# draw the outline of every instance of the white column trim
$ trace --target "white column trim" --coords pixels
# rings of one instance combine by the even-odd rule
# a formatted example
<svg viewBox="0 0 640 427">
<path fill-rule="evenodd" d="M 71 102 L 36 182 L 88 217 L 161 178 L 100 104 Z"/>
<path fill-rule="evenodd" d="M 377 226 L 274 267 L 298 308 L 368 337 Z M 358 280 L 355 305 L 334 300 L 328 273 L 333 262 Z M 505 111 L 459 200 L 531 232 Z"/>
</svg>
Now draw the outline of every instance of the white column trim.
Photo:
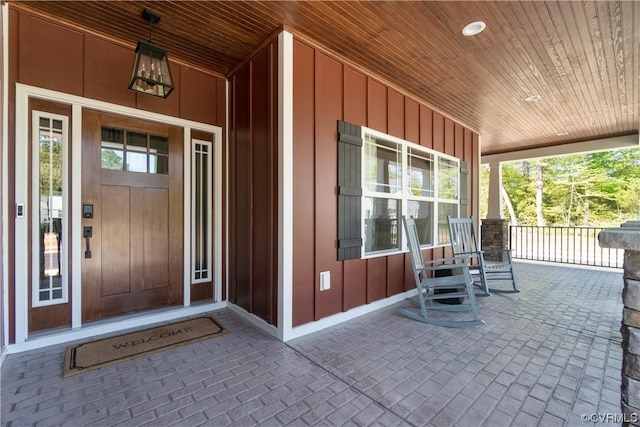
<svg viewBox="0 0 640 427">
<path fill-rule="evenodd" d="M 214 175 L 213 183 L 214 195 L 213 203 L 215 216 L 213 221 L 214 233 L 213 249 L 214 259 L 213 258 L 215 276 L 213 277 L 214 293 L 214 298 L 215 302 L 222 302 L 222 254 L 223 242 L 222 238 L 223 232 L 223 224 L 222 220 L 223 214 L 223 194 L 225 190 L 222 185 L 223 179 L 222 157 L 223 153 L 222 146 L 222 131 L 217 129 L 214 133 L 214 146 L 213 148 L 215 155 L 212 166 Z"/>
<path fill-rule="evenodd" d="M 225 82 L 225 109 L 226 113 L 225 130 L 225 148 L 226 156 L 224 160 L 225 162 L 225 171 L 226 179 L 224 188 L 221 188 L 224 193 L 221 197 L 224 197 L 225 215 L 224 214 L 225 221 L 224 225 L 226 232 L 225 234 L 226 238 L 221 244 L 225 250 L 225 270 L 224 283 L 221 283 L 216 289 L 216 301 L 220 301 L 222 298 L 222 287 L 224 284 L 225 290 L 225 294 L 229 300 L 229 261 L 230 257 L 229 248 L 229 205 L 230 201 L 229 197 L 230 185 L 230 165 L 229 161 L 230 155 L 230 108 L 230 85 L 228 79 Z M 220 161 L 220 166 L 222 163 L 222 158 Z M 222 281 L 222 277 L 220 277 L 220 281 Z"/>
<path fill-rule="evenodd" d="M 28 263 L 29 258 L 28 247 L 28 218 L 30 210 L 30 201 L 28 197 L 29 184 L 28 175 L 29 166 L 28 161 L 28 111 L 28 96 L 24 87 L 17 85 L 15 103 L 16 107 L 15 152 L 16 159 L 15 176 L 15 203 L 24 205 L 24 218 L 15 218 L 15 279 L 14 283 L 15 289 L 15 343 L 21 343 L 26 340 L 28 333 L 28 280 L 29 276 Z"/>
<path fill-rule="evenodd" d="M 71 288 L 71 321 L 73 329 L 80 328 L 82 321 L 82 274 L 81 266 L 83 258 L 82 241 L 82 167 L 82 107 L 74 103 L 72 110 L 71 147 L 72 154 L 71 169 L 70 173 L 72 186 L 71 193 L 71 212 L 70 216 L 71 224 L 80 224 L 80 226 L 71 226 L 71 239 L 72 243 L 71 254 L 71 263 L 69 268 Z"/>
<path fill-rule="evenodd" d="M 183 305 L 186 307 L 190 305 L 191 296 L 190 291 L 191 277 L 192 273 L 191 252 L 192 247 L 191 242 L 192 235 L 191 212 L 191 202 L 192 182 L 191 161 L 192 151 L 191 132 L 190 128 L 184 128 L 183 153 L 183 171 L 184 183 L 189 185 L 183 185 L 184 189 L 183 202 L 183 245 L 184 249 L 183 254 Z"/>
<path fill-rule="evenodd" d="M 488 206 L 487 219 L 503 219 L 502 208 L 502 190 L 501 192 L 502 182 L 501 163 L 489 163 L 490 169 L 488 199 Z"/>
<path fill-rule="evenodd" d="M 9 206 L 8 201 L 9 188 L 8 179 L 8 140 L 7 136 L 8 122 L 8 86 L 6 85 L 9 70 L 8 65 L 9 36 L 8 25 L 8 4 L 5 2 L 0 5 L 0 19 L 2 19 L 2 35 L 3 51 L 2 64 L 3 70 L 2 74 L 3 78 L 2 82 L 0 83 L 3 87 L 2 94 L 2 117 L 0 118 L 2 125 L 0 132 L 0 138 L 2 150 L 2 163 L 1 167 L 2 175 L 2 249 L 2 256 L 3 274 L 1 279 L 2 293 L 3 298 L 1 302 L 3 315 L 2 322 L 3 326 L 2 337 L 0 341 L 0 349 L 3 349 L 8 344 L 9 330 L 9 317 L 8 282 L 9 284 L 8 261 L 9 244 L 8 235 L 9 224 L 8 211 Z"/>
<path fill-rule="evenodd" d="M 278 37 L 278 86 L 279 90 L 278 99 L 278 183 L 279 187 L 278 218 L 279 241 L 278 248 L 278 328 L 279 338 L 283 341 L 287 341 L 292 333 L 293 293 L 293 35 L 284 30 Z"/>
</svg>

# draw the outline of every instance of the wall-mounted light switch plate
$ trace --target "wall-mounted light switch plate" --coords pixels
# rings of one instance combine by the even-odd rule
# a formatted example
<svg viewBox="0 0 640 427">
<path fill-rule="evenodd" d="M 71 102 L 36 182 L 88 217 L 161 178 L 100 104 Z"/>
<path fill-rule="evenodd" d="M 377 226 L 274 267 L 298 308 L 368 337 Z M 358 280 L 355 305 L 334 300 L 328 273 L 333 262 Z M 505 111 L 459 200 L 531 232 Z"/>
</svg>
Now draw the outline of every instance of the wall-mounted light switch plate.
<svg viewBox="0 0 640 427">
<path fill-rule="evenodd" d="M 330 271 L 325 271 L 320 273 L 320 291 L 325 291 L 330 289 Z"/>
</svg>

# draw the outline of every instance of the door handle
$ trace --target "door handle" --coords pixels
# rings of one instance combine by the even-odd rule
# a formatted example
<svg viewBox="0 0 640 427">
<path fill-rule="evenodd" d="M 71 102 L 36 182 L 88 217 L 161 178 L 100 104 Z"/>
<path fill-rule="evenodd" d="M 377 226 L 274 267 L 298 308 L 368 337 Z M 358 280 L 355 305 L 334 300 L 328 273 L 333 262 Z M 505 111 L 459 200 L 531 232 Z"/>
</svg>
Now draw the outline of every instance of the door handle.
<svg viewBox="0 0 640 427">
<path fill-rule="evenodd" d="M 91 258 L 90 240 L 92 236 L 92 226 L 86 226 L 84 227 L 83 228 L 83 236 L 85 239 L 85 245 L 86 247 L 84 256 L 86 257 L 84 258 Z"/>
</svg>

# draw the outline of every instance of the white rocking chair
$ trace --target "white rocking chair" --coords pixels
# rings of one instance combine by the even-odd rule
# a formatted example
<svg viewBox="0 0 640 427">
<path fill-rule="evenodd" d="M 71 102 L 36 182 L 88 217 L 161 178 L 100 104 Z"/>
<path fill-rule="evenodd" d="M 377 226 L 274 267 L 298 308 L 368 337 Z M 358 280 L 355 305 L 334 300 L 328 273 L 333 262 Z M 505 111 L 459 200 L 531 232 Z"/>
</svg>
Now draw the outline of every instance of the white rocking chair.
<svg viewBox="0 0 640 427">
<path fill-rule="evenodd" d="M 476 301 L 473 285 L 473 280 L 469 272 L 469 266 L 463 258 L 445 258 L 424 262 L 420 248 L 417 229 L 414 219 L 403 217 L 403 221 L 408 240 L 415 281 L 418 290 L 417 301 L 410 299 L 410 301 L 420 305 L 421 313 L 401 308 L 401 313 L 412 319 L 439 326 L 452 327 L 463 327 L 484 325 L 484 321 L 479 318 L 478 311 L 479 306 Z M 455 319 L 434 317 L 429 314 L 428 310 L 454 312 L 470 311 L 472 319 Z M 457 305 L 434 305 L 433 301 L 467 297 L 467 303 L 461 303 Z M 450 270 L 454 275 L 442 276 L 438 277 L 437 270 Z M 454 264 L 444 264 L 450 260 Z"/>
<path fill-rule="evenodd" d="M 479 287 L 483 290 L 484 294 L 479 296 L 490 296 L 491 292 L 502 293 L 512 293 L 521 292 L 517 290 L 510 249 L 489 250 L 487 251 L 479 249 L 478 238 L 473 220 L 473 217 L 465 218 L 452 218 L 448 215 L 448 221 L 451 245 L 454 257 L 459 256 L 463 256 L 468 257 L 471 263 L 469 268 L 473 278 L 477 277 Z M 485 254 L 500 254 L 505 261 L 497 262 L 487 262 L 485 259 Z M 502 284 L 502 288 L 491 287 L 494 284 Z M 505 283 L 508 287 L 504 288 Z"/>
</svg>

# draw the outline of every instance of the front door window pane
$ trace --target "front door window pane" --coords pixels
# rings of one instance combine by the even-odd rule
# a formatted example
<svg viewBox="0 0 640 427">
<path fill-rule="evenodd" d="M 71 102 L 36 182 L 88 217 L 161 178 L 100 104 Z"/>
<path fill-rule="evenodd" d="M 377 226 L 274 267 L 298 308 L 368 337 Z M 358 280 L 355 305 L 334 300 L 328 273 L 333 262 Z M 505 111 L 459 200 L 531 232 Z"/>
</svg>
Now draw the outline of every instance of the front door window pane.
<svg viewBox="0 0 640 427">
<path fill-rule="evenodd" d="M 127 158 L 127 166 L 126 170 L 133 172 L 138 172 L 147 173 L 147 153 L 140 153 L 132 151 L 128 151 L 126 154 Z"/>
<path fill-rule="evenodd" d="M 168 138 L 163 136 L 151 135 L 143 133 L 107 127 L 102 127 L 101 160 L 102 169 L 117 170 L 124 170 L 132 172 L 159 174 L 168 174 L 169 170 L 168 143 Z"/>
<path fill-rule="evenodd" d="M 154 153 L 168 155 L 168 141 L 166 137 L 162 137 L 151 135 L 149 139 L 150 151 Z"/>
<path fill-rule="evenodd" d="M 168 163 L 168 156 L 162 156 L 158 155 L 150 154 L 149 159 L 149 172 L 159 174 L 169 174 Z"/>
<path fill-rule="evenodd" d="M 131 151 L 143 152 L 147 152 L 147 135 L 142 133 L 134 132 L 127 132 L 127 149 Z"/>
<path fill-rule="evenodd" d="M 124 160 L 124 151 L 112 148 L 103 144 L 103 146 L 101 149 L 101 165 L 102 169 L 117 170 L 123 170 Z"/>
</svg>

